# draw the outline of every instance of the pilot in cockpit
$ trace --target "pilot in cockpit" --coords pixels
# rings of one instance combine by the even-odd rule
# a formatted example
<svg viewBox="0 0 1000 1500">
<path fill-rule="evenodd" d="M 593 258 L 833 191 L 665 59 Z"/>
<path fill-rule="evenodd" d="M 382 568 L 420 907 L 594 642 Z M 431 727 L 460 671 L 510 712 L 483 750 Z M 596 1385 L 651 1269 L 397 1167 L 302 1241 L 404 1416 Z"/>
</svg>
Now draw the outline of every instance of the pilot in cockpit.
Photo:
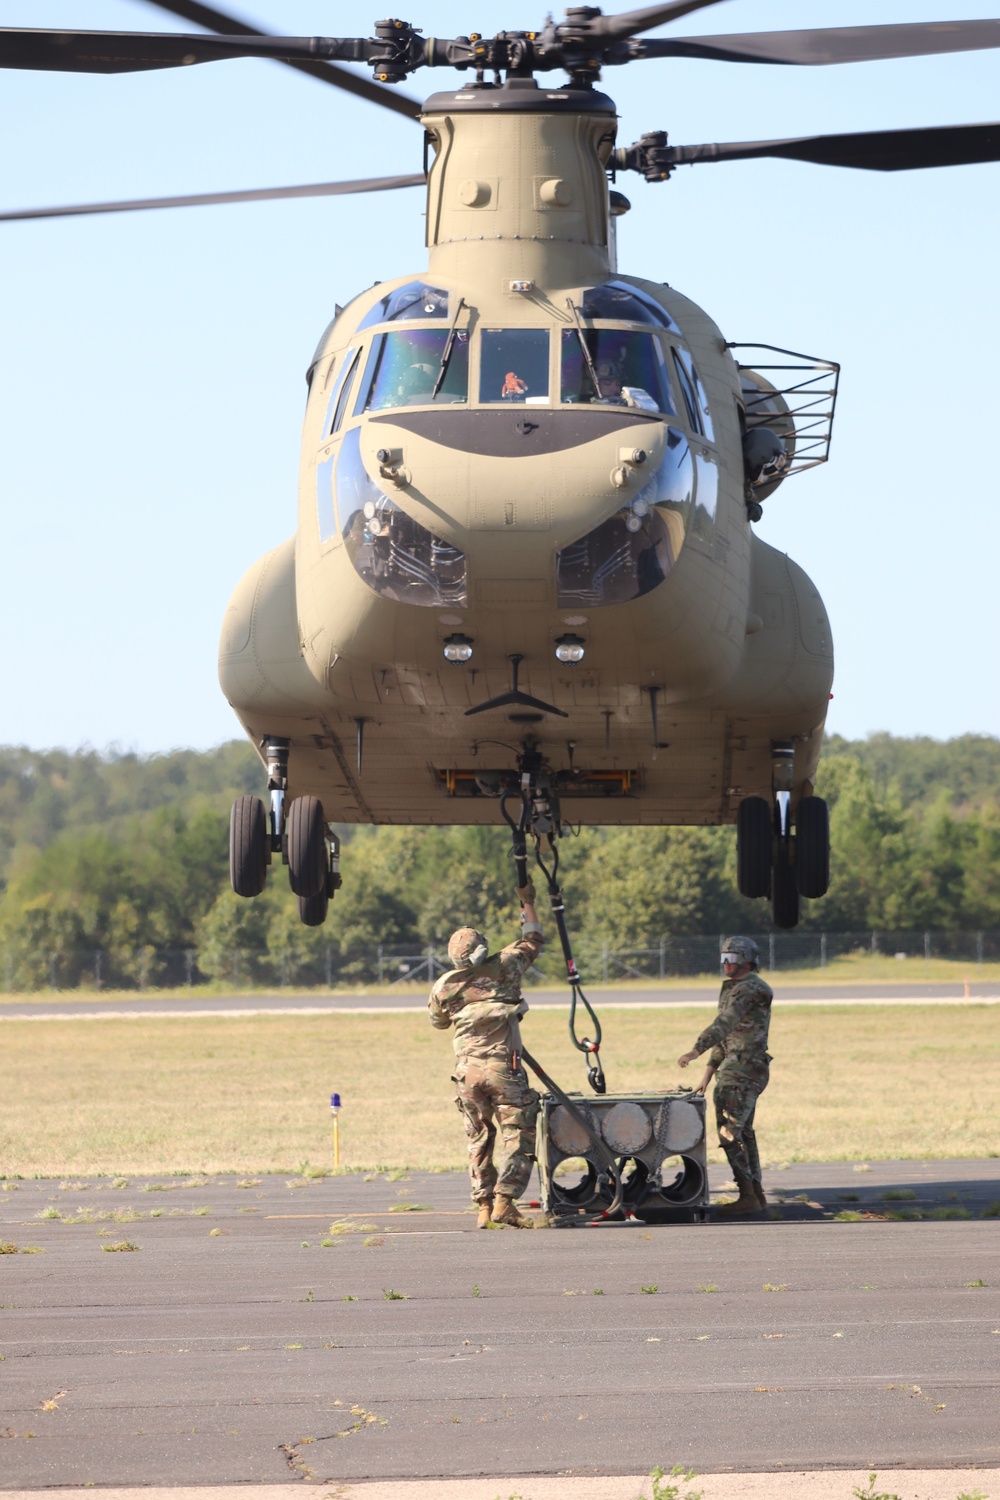
<svg viewBox="0 0 1000 1500">
<path fill-rule="evenodd" d="M 430 400 L 434 387 L 436 372 L 432 364 L 416 362 L 402 370 L 396 385 L 395 398 L 390 404 L 403 405 L 423 404 Z"/>
<path fill-rule="evenodd" d="M 598 399 L 601 404 L 627 405 L 623 393 L 622 373 L 619 364 L 609 359 L 599 359 L 594 366 L 597 380 L 599 395 Z"/>
</svg>

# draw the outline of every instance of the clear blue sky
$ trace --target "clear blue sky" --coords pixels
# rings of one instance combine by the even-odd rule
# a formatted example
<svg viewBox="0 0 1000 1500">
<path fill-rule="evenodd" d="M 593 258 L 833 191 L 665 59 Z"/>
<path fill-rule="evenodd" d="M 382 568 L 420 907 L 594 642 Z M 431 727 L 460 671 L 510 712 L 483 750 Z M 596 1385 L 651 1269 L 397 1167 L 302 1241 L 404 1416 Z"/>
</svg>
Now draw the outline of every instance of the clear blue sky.
<svg viewBox="0 0 1000 1500">
<path fill-rule="evenodd" d="M 209 747 L 239 730 L 215 682 L 219 620 L 239 574 L 294 527 L 304 368 L 335 304 L 371 283 L 424 265 L 420 189 L 376 197 L 266 204 L 0 226 L 0 469 L 3 665 L 0 743 Z M 681 169 L 668 185 L 623 184 L 635 204 L 619 240 L 622 270 L 669 281 L 706 307 L 730 339 L 764 341 L 840 360 L 845 368 L 830 465 L 787 483 L 767 507 L 760 535 L 797 559 L 818 583 L 833 620 L 838 670 L 829 727 L 846 735 L 1000 733 L 996 662 L 998 545 L 998 297 L 1000 165 L 885 175 L 766 161 Z M 246 61 L 114 78 L 5 72 L 0 104 L 2 206 L 98 200 L 419 171 L 420 129 L 277 65 Z M 620 141 L 661 126 L 679 143 L 992 120 L 1000 113 L 1000 51 L 832 68 L 774 68 L 666 60 L 607 72 L 605 85 L 621 108 Z M 672 34 L 980 17 L 1000 13 L 996 0 L 730 0 L 669 27 Z M 141 0 L 0 0 L 0 24 L 186 29 Z M 426 1 L 404 16 L 438 35 L 540 25 L 546 0 Z M 368 30 L 378 11 L 311 0 L 233 0 L 236 11 L 267 29 L 304 34 Z M 440 72 L 411 79 L 410 93 L 429 93 L 449 76 Z"/>
</svg>

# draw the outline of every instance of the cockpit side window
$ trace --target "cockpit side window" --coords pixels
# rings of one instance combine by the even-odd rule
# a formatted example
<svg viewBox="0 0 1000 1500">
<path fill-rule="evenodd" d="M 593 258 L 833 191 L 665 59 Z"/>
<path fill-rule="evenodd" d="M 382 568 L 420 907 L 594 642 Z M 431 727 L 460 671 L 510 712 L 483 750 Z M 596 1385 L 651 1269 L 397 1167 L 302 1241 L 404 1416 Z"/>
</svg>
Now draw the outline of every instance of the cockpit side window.
<svg viewBox="0 0 1000 1500">
<path fill-rule="evenodd" d="M 679 328 L 667 310 L 646 292 L 622 281 L 612 280 L 598 286 L 585 290 L 582 297 L 582 314 L 588 320 L 616 320 L 650 324 L 680 334 Z"/>
<path fill-rule="evenodd" d="M 396 407 L 465 403 L 468 396 L 468 332 L 458 331 L 448 351 L 448 330 L 413 329 L 374 335 L 354 411 L 355 415 Z"/>
<path fill-rule="evenodd" d="M 369 311 L 358 326 L 358 331 L 380 324 L 405 319 L 411 320 L 435 318 L 446 318 L 448 314 L 449 292 L 415 280 L 384 295 Z"/>
<path fill-rule="evenodd" d="M 481 337 L 480 370 L 480 402 L 486 404 L 513 402 L 531 405 L 547 405 L 549 401 L 549 331 L 545 329 L 484 329 Z"/>
<path fill-rule="evenodd" d="M 329 398 L 326 415 L 322 431 L 324 440 L 340 429 L 359 357 L 359 351 L 355 348 L 349 348 L 346 352 L 338 375 Z"/>
<path fill-rule="evenodd" d="M 586 329 L 582 335 L 575 329 L 563 329 L 562 337 L 561 398 L 563 402 L 620 406 L 670 415 L 674 413 L 664 351 L 659 338 L 652 334 L 610 329 Z"/>
<path fill-rule="evenodd" d="M 706 393 L 698 375 L 690 354 L 686 349 L 674 348 L 675 366 L 691 426 L 697 432 L 704 435 L 710 442 L 714 442 L 714 426 Z"/>
</svg>

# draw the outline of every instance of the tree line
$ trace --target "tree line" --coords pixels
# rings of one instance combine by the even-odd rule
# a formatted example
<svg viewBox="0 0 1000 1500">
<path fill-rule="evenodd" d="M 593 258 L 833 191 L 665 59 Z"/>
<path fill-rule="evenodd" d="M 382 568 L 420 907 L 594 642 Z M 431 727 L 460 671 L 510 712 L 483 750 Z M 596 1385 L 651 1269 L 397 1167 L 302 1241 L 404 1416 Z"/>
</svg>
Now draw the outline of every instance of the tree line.
<svg viewBox="0 0 1000 1500">
<path fill-rule="evenodd" d="M 235 741 L 209 752 L 180 751 L 148 758 L 121 752 L 0 750 L 0 962 L 16 987 L 78 983 L 92 953 L 101 953 L 103 982 L 128 984 L 178 978 L 176 955 L 186 954 L 187 976 L 226 980 L 234 976 L 234 952 L 255 955 L 254 977 L 268 983 L 289 972 L 321 982 L 334 957 L 338 977 L 361 977 L 374 950 L 415 949 L 442 942 L 459 922 L 474 922 L 499 941 L 517 926 L 509 835 L 502 827 L 344 827 L 343 884 L 323 929 L 302 928 L 281 865 L 274 866 L 263 898 L 241 901 L 228 889 L 228 806 L 239 792 L 263 790 L 261 766 L 249 745 Z M 802 927 L 829 931 L 1000 929 L 1000 739 L 968 735 L 946 742 L 875 735 L 863 741 L 829 740 L 816 788 L 831 803 L 832 887 L 823 900 L 804 904 Z M 732 828 L 585 828 L 560 842 L 561 877 L 575 932 L 589 948 L 655 948 L 666 937 L 770 927 L 766 903 L 746 901 L 735 892 L 735 839 Z"/>
</svg>

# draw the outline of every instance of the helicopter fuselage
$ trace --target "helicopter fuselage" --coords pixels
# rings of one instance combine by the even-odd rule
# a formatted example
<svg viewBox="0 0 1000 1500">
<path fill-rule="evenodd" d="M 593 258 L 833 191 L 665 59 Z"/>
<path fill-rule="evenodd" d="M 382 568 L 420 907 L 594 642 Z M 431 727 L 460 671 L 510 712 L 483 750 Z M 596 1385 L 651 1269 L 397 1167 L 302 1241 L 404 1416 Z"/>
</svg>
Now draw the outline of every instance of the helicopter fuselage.
<svg viewBox="0 0 1000 1500">
<path fill-rule="evenodd" d="M 415 823 L 495 821 L 490 794 L 528 736 L 564 774 L 563 815 L 599 824 L 731 822 L 741 797 L 772 794 L 772 744 L 794 741 L 794 797 L 811 790 L 832 678 L 831 631 L 818 592 L 798 566 L 754 535 L 747 516 L 741 378 L 722 333 L 700 308 L 668 285 L 616 272 L 606 167 L 614 141 L 614 105 L 595 91 L 538 89 L 530 79 L 434 96 L 423 117 L 435 151 L 428 189 L 429 270 L 376 284 L 337 313 L 314 357 L 304 426 L 297 534 L 248 571 L 228 609 L 219 657 L 222 686 L 253 742 L 287 737 L 291 793 L 319 796 L 328 820 Z M 537 706 L 509 702 L 468 714 L 511 688 L 511 657 Z"/>
</svg>

